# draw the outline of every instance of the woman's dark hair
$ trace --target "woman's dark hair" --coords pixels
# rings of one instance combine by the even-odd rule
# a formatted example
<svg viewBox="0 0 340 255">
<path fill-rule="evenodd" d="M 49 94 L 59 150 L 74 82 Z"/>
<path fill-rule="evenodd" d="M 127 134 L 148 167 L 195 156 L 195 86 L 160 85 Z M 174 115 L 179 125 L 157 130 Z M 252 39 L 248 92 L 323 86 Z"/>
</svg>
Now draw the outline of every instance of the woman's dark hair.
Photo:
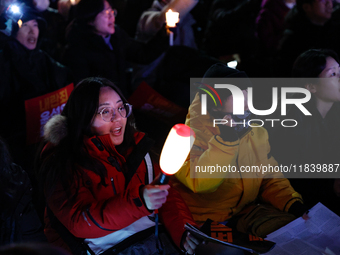
<svg viewBox="0 0 340 255">
<path fill-rule="evenodd" d="M 292 77 L 299 78 L 317 78 L 320 74 L 325 68 L 326 64 L 326 59 L 327 57 L 331 57 L 337 61 L 339 64 L 339 59 L 337 54 L 333 51 L 328 49 L 311 49 L 306 51 L 299 56 L 294 63 L 292 73 Z"/>
<path fill-rule="evenodd" d="M 81 22 L 86 23 L 87 23 L 94 20 L 97 15 L 102 11 L 104 10 L 104 1 L 106 0 L 82 0 L 77 4 L 76 9 L 76 19 Z"/>
<path fill-rule="evenodd" d="M 85 146 L 83 142 L 84 136 L 93 136 L 91 129 L 91 125 L 98 110 L 100 89 L 106 87 L 112 88 L 120 97 L 125 104 L 127 101 L 119 89 L 110 81 L 104 78 L 95 78 L 87 78 L 79 82 L 71 94 L 61 114 L 66 117 L 67 133 L 58 144 L 50 149 L 46 149 L 41 156 L 42 160 L 39 163 L 39 181 L 43 189 L 50 194 L 52 193 L 56 183 L 60 181 L 66 191 L 70 193 L 70 183 L 78 183 L 75 177 L 81 174 L 76 166 L 80 166 L 94 172 L 100 176 L 102 185 L 105 185 L 106 168 L 101 163 L 89 157 L 85 150 Z M 127 119 L 123 143 L 116 148 L 123 156 L 127 149 L 134 145 L 133 135 L 136 130 L 133 113 Z M 72 192 L 67 195 L 71 195 Z"/>
</svg>

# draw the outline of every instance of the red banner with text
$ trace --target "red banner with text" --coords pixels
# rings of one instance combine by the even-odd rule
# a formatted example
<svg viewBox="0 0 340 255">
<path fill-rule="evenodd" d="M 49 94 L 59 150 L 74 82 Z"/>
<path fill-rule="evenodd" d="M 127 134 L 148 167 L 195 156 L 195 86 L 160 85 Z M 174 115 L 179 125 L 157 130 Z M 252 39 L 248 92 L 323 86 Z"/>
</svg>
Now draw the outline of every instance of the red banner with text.
<svg viewBox="0 0 340 255">
<path fill-rule="evenodd" d="M 49 119 L 53 116 L 61 113 L 74 87 L 73 83 L 65 87 L 53 92 L 34 98 L 25 101 L 26 121 L 26 134 L 27 138 L 26 141 L 27 145 L 39 142 L 44 133 L 43 128 Z"/>
</svg>

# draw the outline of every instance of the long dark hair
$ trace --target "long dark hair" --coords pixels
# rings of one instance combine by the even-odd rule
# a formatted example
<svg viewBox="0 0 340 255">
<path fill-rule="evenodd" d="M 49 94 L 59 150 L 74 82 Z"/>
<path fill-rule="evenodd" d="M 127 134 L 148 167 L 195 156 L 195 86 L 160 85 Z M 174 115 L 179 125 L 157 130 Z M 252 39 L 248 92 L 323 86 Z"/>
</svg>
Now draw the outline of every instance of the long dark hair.
<svg viewBox="0 0 340 255">
<path fill-rule="evenodd" d="M 75 192 L 71 192 L 71 184 L 78 183 L 81 179 L 81 173 L 78 166 L 88 169 L 99 175 L 101 179 L 101 184 L 105 185 L 105 177 L 107 173 L 105 167 L 99 162 L 88 156 L 83 143 L 84 136 L 92 136 L 91 126 L 98 109 L 100 89 L 104 87 L 110 87 L 118 94 L 125 104 L 127 101 L 119 89 L 110 81 L 104 78 L 99 78 L 87 78 L 78 83 L 78 84 L 71 94 L 61 114 L 62 116 L 66 117 L 67 131 L 65 137 L 61 139 L 57 145 L 50 146 L 42 152 L 40 161 L 38 161 L 39 172 L 38 174 L 41 187 L 47 192 L 47 196 L 52 194 L 55 187 L 56 183 L 60 183 L 69 196 L 78 194 Z M 129 147 L 134 145 L 133 134 L 136 132 L 133 113 L 127 119 L 126 129 L 125 130 L 123 143 L 116 148 L 123 155 Z"/>
<path fill-rule="evenodd" d="M 292 73 L 292 77 L 299 78 L 317 78 L 324 69 L 325 69 L 326 65 L 326 61 L 327 57 L 331 57 L 337 61 L 339 64 L 339 59 L 337 54 L 332 50 L 328 49 L 311 49 L 302 53 L 295 61 L 293 67 Z"/>
</svg>

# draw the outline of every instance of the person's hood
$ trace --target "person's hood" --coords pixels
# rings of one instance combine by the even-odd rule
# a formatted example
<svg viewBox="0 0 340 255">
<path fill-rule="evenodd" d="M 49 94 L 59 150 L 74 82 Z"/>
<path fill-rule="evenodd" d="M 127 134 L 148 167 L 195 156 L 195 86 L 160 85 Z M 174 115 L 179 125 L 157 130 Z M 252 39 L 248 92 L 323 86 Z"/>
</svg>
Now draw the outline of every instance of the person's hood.
<svg viewBox="0 0 340 255">
<path fill-rule="evenodd" d="M 61 140 L 67 136 L 68 132 L 67 123 L 67 119 L 65 116 L 59 115 L 55 115 L 45 124 L 44 129 L 44 139 L 48 142 L 50 142 L 55 145 L 59 144 Z"/>
</svg>

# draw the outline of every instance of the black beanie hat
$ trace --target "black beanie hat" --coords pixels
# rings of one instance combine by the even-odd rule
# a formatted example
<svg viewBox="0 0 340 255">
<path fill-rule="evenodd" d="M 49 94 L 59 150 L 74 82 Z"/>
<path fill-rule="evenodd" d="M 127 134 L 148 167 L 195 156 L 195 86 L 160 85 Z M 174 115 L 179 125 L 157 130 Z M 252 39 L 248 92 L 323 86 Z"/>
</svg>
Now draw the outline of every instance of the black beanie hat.
<svg viewBox="0 0 340 255">
<path fill-rule="evenodd" d="M 20 7 L 22 13 L 22 17 L 20 18 L 23 24 L 24 23 L 35 19 L 38 23 L 39 31 L 40 35 L 47 26 L 47 24 L 44 18 L 41 17 L 38 11 L 32 8 L 25 4 L 21 4 Z M 12 24 L 12 30 L 11 34 L 14 38 L 15 37 L 19 29 L 17 22 L 13 21 Z"/>
<path fill-rule="evenodd" d="M 235 69 L 231 68 L 226 65 L 222 63 L 217 63 L 213 65 L 205 72 L 204 76 L 201 81 L 202 85 L 198 87 L 207 88 L 206 84 L 212 87 L 214 87 L 214 83 L 216 83 L 216 80 L 210 78 L 229 78 L 227 83 L 237 86 L 239 89 L 244 90 L 248 88 L 248 87 L 252 87 L 252 85 L 249 78 L 245 72 Z M 222 100 L 224 100 L 230 96 L 232 92 L 228 89 L 215 89 L 218 93 Z M 204 93 L 204 91 L 200 90 L 199 89 L 200 93 Z M 238 79 L 241 78 L 243 79 Z"/>
</svg>

